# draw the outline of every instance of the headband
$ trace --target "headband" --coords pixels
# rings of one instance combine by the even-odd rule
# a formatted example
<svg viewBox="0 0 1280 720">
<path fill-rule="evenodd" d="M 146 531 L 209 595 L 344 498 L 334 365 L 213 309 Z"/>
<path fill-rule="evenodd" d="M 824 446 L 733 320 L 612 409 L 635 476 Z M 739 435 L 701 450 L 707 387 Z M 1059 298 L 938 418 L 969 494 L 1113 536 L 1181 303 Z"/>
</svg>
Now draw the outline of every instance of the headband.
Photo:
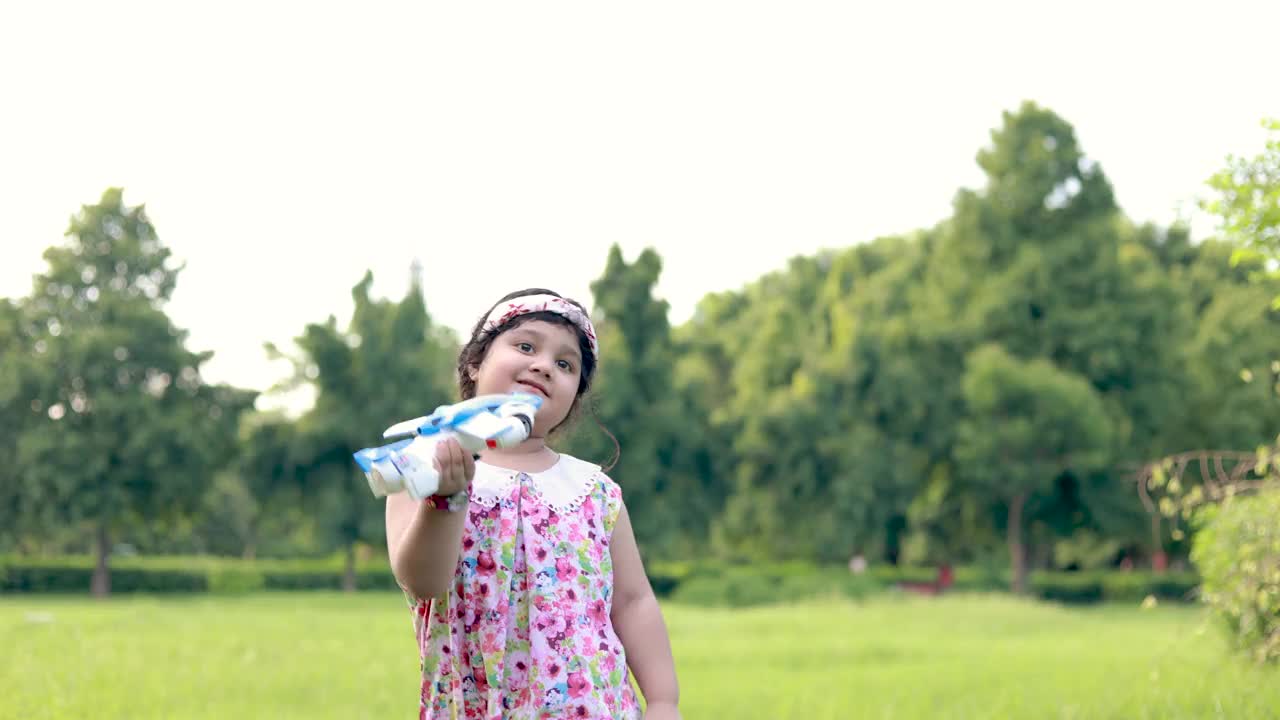
<svg viewBox="0 0 1280 720">
<path fill-rule="evenodd" d="M 491 332 L 518 316 L 535 312 L 550 312 L 558 314 L 572 322 L 586 337 L 592 353 L 598 362 L 599 356 L 598 342 L 592 325 L 586 314 L 577 306 L 567 300 L 553 295 L 540 294 L 519 297 L 500 303 L 491 311 L 481 328 L 481 332 Z"/>
</svg>

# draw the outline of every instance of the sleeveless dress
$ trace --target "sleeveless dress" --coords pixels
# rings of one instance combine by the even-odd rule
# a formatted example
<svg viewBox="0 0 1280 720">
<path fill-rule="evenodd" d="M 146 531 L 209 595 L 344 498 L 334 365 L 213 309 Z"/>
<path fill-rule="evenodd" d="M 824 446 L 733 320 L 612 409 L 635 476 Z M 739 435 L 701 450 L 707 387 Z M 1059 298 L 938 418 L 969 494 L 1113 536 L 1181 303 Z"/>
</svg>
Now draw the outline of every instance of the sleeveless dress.
<svg viewBox="0 0 1280 720">
<path fill-rule="evenodd" d="M 609 550 L 611 535 L 622 505 L 621 488 L 597 466 L 562 453 L 554 467 L 539 473 L 523 473 L 477 461 L 458 565 L 451 590 L 431 599 L 410 599 L 422 673 L 419 720 L 517 720 L 550 718 L 633 719 L 641 716 L 622 644 L 611 623 L 613 575 Z"/>
</svg>

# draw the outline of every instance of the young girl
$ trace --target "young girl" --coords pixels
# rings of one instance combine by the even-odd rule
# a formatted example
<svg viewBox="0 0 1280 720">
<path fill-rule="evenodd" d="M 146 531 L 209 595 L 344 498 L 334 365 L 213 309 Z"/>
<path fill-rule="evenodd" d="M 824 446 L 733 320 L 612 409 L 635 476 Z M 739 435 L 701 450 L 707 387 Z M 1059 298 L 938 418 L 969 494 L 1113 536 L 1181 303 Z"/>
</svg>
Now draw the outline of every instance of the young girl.
<svg viewBox="0 0 1280 720">
<path fill-rule="evenodd" d="M 550 449 L 545 439 L 572 415 L 590 386 L 599 357 L 596 335 L 583 306 L 542 288 L 508 294 L 480 319 L 458 357 L 458 378 L 462 397 L 513 392 L 537 393 L 543 401 L 528 440 L 515 448 L 487 450 L 474 458 L 454 440 L 438 443 L 435 463 L 441 477 L 439 495 L 419 504 L 402 492 L 386 498 L 386 528 L 391 565 L 413 608 L 422 672 L 420 718 L 505 720 L 554 718 L 629 719 L 642 717 L 631 681 L 633 673 L 645 701 L 645 720 L 679 719 L 677 679 L 664 620 L 644 570 L 620 488 L 599 466 Z"/>
</svg>

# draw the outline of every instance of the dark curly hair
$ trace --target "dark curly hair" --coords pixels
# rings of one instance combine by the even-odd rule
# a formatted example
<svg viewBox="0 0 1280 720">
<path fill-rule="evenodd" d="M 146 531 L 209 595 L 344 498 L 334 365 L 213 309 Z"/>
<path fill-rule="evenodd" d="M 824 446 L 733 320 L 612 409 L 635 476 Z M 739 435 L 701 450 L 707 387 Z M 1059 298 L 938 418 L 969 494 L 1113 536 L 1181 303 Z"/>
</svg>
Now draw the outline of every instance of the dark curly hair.
<svg viewBox="0 0 1280 720">
<path fill-rule="evenodd" d="M 620 456 L 620 448 L 615 437 L 600 421 L 588 394 L 591 388 L 598 361 L 584 332 L 575 324 L 560 314 L 549 311 L 539 311 L 516 316 L 491 331 L 484 331 L 483 326 L 489 314 L 500 304 L 519 297 L 543 294 L 561 298 L 574 305 L 587 315 L 587 309 L 577 301 L 545 288 L 528 288 L 509 293 L 493 304 L 477 321 L 472 329 L 470 337 L 460 350 L 456 367 L 460 397 L 465 400 L 476 396 L 476 384 L 470 373 L 479 367 L 496 337 L 525 323 L 532 321 L 542 321 L 563 326 L 572 330 L 577 338 L 582 359 L 579 383 L 575 398 L 565 419 L 550 432 L 554 433 L 576 421 L 583 403 L 590 409 L 597 425 L 610 437 L 615 447 L 614 457 L 605 469 L 610 470 Z"/>
</svg>

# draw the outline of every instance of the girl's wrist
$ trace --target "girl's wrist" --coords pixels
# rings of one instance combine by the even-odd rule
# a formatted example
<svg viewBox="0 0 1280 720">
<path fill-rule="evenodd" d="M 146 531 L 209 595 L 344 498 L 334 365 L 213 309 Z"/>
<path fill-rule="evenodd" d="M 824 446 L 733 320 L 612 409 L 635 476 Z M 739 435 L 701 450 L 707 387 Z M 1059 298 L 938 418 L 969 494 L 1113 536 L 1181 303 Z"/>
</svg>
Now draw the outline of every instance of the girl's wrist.
<svg viewBox="0 0 1280 720">
<path fill-rule="evenodd" d="M 468 488 L 451 495 L 433 495 L 426 498 L 423 502 L 426 506 L 434 510 L 439 510 L 449 512 L 459 512 L 467 507 L 470 494 Z"/>
</svg>

